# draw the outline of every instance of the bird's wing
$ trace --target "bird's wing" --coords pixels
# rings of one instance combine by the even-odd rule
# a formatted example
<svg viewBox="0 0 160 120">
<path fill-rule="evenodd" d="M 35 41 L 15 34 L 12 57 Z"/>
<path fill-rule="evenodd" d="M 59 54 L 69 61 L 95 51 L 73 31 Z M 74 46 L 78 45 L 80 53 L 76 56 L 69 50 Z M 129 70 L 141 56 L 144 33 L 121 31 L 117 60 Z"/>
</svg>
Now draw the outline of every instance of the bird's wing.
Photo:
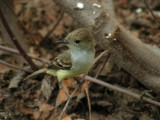
<svg viewBox="0 0 160 120">
<path fill-rule="evenodd" d="M 66 70 L 70 70 L 71 66 L 72 68 L 71 54 L 69 50 L 68 50 L 63 53 L 57 56 L 54 60 L 55 61 L 52 61 L 50 65 L 49 64 L 48 68 L 53 69 L 59 69 Z"/>
</svg>

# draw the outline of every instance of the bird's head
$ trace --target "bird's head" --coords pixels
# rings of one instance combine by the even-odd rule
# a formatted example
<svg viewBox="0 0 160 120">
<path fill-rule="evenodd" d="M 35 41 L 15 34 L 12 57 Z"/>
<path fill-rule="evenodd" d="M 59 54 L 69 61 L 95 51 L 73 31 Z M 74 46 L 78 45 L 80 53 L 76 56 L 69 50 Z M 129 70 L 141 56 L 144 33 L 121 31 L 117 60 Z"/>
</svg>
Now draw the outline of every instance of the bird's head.
<svg viewBox="0 0 160 120">
<path fill-rule="evenodd" d="M 68 34 L 64 40 L 60 42 L 66 43 L 67 45 L 70 49 L 74 49 L 87 50 L 94 49 L 94 42 L 93 44 L 94 39 L 92 33 L 86 28 L 82 28 L 78 29 Z"/>
</svg>

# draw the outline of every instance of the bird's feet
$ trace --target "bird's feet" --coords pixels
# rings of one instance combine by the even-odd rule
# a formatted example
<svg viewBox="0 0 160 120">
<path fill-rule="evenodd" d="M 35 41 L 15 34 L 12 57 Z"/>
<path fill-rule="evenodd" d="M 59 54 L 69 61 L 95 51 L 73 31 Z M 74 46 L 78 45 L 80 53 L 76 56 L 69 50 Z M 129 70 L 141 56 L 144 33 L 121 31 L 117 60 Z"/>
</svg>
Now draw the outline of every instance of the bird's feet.
<svg viewBox="0 0 160 120">
<path fill-rule="evenodd" d="M 76 78 L 74 76 L 74 78 L 77 82 L 77 84 L 81 87 L 82 86 L 82 82 Z"/>
<path fill-rule="evenodd" d="M 72 98 L 68 95 L 67 94 L 67 99 L 69 102 L 70 104 L 72 102 Z"/>
<path fill-rule="evenodd" d="M 59 83 L 61 86 L 67 97 L 67 99 L 69 102 L 70 104 L 72 102 L 72 98 L 69 96 L 64 87 L 62 83 L 63 82 L 59 82 Z"/>
</svg>

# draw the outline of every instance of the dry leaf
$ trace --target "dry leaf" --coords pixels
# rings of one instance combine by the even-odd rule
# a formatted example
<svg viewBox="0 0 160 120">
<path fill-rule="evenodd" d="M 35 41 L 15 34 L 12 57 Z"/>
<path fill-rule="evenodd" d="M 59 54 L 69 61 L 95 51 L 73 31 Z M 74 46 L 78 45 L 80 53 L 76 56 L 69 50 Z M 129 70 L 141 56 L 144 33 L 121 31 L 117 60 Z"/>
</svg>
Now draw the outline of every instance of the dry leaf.
<svg viewBox="0 0 160 120">
<path fill-rule="evenodd" d="M 54 107 L 48 104 L 44 103 L 43 103 L 39 111 L 42 112 L 50 111 L 54 109 Z"/>
<path fill-rule="evenodd" d="M 18 85 L 23 78 L 23 77 L 25 73 L 24 71 L 17 71 L 16 74 L 11 80 L 8 88 L 10 89 L 15 88 L 19 87 L 18 86 Z"/>
<path fill-rule="evenodd" d="M 147 114 L 143 114 L 143 115 L 139 117 L 139 120 L 155 120 L 153 119 L 149 116 Z"/>
<path fill-rule="evenodd" d="M 71 117 L 67 116 L 62 119 L 63 120 L 72 120 Z"/>
<path fill-rule="evenodd" d="M 49 115 L 51 118 L 50 113 L 51 115 L 50 111 L 54 110 L 54 106 L 52 106 L 46 103 L 43 103 L 39 111 L 34 113 L 33 115 L 33 119 L 38 120 L 46 120 L 44 119 L 48 118 Z"/>
<path fill-rule="evenodd" d="M 115 120 L 113 119 L 109 119 L 105 116 L 94 112 L 93 114 L 92 112 L 92 120 Z"/>
<path fill-rule="evenodd" d="M 87 120 L 85 119 L 74 119 L 77 120 Z"/>
<path fill-rule="evenodd" d="M 5 65 L 1 64 L 0 65 L 0 73 L 5 73 L 9 71 L 11 69 Z"/>
<path fill-rule="evenodd" d="M 42 81 L 41 87 L 41 91 L 46 99 L 48 100 L 50 97 L 52 93 L 53 88 L 51 84 L 51 76 L 47 76 L 47 74 Z"/>
<path fill-rule="evenodd" d="M 19 106 L 19 111 L 25 115 L 32 115 L 33 113 L 33 112 L 32 108 L 26 107 L 22 104 Z"/>
</svg>

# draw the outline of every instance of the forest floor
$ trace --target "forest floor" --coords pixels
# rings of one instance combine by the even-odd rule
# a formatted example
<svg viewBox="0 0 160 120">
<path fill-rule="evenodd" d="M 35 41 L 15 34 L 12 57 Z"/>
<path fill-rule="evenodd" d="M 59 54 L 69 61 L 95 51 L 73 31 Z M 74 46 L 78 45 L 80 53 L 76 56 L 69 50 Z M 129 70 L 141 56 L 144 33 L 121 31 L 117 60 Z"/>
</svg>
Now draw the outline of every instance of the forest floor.
<svg viewBox="0 0 160 120">
<path fill-rule="evenodd" d="M 56 120 L 61 114 L 67 99 L 63 91 L 59 86 L 55 77 L 40 75 L 32 79 L 24 81 L 24 78 L 31 73 L 29 73 L 11 68 L 0 63 L 0 120 Z M 151 104 L 113 90 L 90 82 L 84 82 L 73 97 L 72 103 L 68 106 L 65 114 L 63 120 L 88 120 L 91 114 L 92 120 L 160 120 L 160 108 Z M 29 47 L 29 52 L 34 55 L 41 56 L 49 60 L 53 60 L 59 53 L 67 49 L 64 45 L 59 45 L 55 42 L 62 39 L 70 32 L 82 26 L 74 20 L 57 5 L 51 0 L 15 0 L 14 8 L 16 14 L 28 30 L 32 35 L 35 42 L 31 41 L 28 36 L 26 42 Z M 139 38 L 145 43 L 160 47 L 160 25 L 153 17 L 142 0 L 114 0 L 114 5 L 117 21 L 121 23 L 125 28 L 130 30 L 132 34 L 133 34 Z M 99 75 L 98 78 L 113 85 L 123 88 L 127 91 L 131 91 L 158 101 L 160 96 L 150 91 L 140 83 L 132 76 L 124 70 L 111 63 L 113 61 L 107 61 L 104 68 Z M 0 59 L 24 68 L 28 68 L 27 64 L 20 65 L 16 60 L 12 53 L 0 51 Z M 160 0 L 148 0 L 148 3 L 155 15 L 160 17 Z M 68 80 L 64 80 L 63 84 L 70 95 L 78 83 L 70 77 Z M 89 75 L 95 77 L 97 72 L 103 64 L 106 56 L 103 56 L 93 67 L 89 73 Z M 96 45 L 96 57 L 103 51 L 100 46 Z M 52 29 L 59 18 L 59 23 L 53 31 Z M 35 61 L 38 65 L 42 65 L 42 62 Z M 91 107 L 91 111 L 89 111 L 89 106 Z M 0 32 L 0 40 L 2 37 Z M 29 35 L 24 32 L 27 36 Z"/>
</svg>

